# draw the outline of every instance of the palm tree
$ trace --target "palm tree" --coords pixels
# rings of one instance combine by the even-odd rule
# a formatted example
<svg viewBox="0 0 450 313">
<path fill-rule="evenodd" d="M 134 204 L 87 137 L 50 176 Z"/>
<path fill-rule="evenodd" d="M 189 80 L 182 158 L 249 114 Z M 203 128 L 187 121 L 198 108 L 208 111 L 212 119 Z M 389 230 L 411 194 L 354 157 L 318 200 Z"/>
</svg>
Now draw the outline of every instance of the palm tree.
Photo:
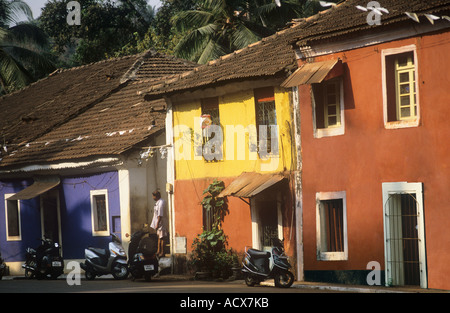
<svg viewBox="0 0 450 313">
<path fill-rule="evenodd" d="M 263 26 L 275 30 L 285 27 L 292 19 L 309 16 L 317 12 L 318 5 L 318 1 L 312 0 L 250 0 L 249 4 L 251 12 L 260 20 Z"/>
<path fill-rule="evenodd" d="M 47 38 L 43 31 L 34 24 L 30 7 L 24 2 L 20 0 L 0 0 L 0 94 L 4 94 L 22 88 L 33 81 L 53 70 L 54 66 L 43 54 L 43 50 L 47 44 Z M 23 15 L 28 21 L 24 23 L 16 23 Z"/>
<path fill-rule="evenodd" d="M 172 20 L 178 31 L 186 32 L 186 34 L 177 45 L 175 49 L 175 54 L 179 57 L 183 58 L 203 64 L 209 61 L 242 48 L 272 33 L 272 31 L 253 21 L 250 15 L 248 1 L 244 0 L 201 0 L 200 7 L 196 10 L 180 11 Z"/>
<path fill-rule="evenodd" d="M 318 12 L 321 8 L 318 0 L 199 0 L 199 8 L 195 10 L 183 11 L 175 15 L 172 21 L 177 30 L 186 34 L 176 47 L 174 52 L 177 56 L 202 63 L 215 59 L 221 56 L 243 48 L 280 29 L 285 27 L 292 19 L 310 16 Z"/>
</svg>

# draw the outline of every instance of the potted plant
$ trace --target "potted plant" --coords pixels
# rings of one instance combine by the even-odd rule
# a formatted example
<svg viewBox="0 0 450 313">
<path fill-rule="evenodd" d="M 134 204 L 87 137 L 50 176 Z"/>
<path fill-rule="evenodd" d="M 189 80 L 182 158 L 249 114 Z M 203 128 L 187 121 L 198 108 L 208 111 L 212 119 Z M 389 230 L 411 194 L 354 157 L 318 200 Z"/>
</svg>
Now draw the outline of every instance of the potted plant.
<svg viewBox="0 0 450 313">
<path fill-rule="evenodd" d="M 193 248 L 190 263 L 196 272 L 196 279 L 213 278 L 225 279 L 232 275 L 232 267 L 237 257 L 230 249 L 227 249 L 227 237 L 222 228 L 222 224 L 226 215 L 229 213 L 226 198 L 218 196 L 225 187 L 222 181 L 215 180 L 203 192 L 204 196 L 202 203 L 205 210 L 212 218 L 210 227 L 204 228 L 202 233 L 194 239 L 192 247 Z"/>
</svg>

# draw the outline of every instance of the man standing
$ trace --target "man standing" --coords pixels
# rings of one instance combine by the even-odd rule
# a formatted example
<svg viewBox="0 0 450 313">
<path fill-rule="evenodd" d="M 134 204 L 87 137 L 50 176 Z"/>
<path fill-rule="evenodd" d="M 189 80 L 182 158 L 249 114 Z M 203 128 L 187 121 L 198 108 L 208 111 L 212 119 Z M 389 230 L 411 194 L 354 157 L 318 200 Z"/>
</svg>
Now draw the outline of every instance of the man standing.
<svg viewBox="0 0 450 313">
<path fill-rule="evenodd" d="M 167 231 L 165 225 L 165 219 L 164 214 L 166 205 L 164 200 L 162 199 L 159 191 L 153 191 L 152 195 L 155 202 L 153 220 L 152 219 L 151 227 L 156 230 L 158 237 L 158 246 L 157 257 L 164 257 L 164 237 L 167 236 Z"/>
</svg>

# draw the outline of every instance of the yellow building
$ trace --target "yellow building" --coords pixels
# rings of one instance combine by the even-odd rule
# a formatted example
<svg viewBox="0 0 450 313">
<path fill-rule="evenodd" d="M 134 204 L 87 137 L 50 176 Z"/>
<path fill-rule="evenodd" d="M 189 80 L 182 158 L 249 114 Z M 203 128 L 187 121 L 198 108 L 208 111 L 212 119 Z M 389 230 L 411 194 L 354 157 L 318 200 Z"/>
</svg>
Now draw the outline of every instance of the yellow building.
<svg viewBox="0 0 450 313">
<path fill-rule="evenodd" d="M 175 106 L 173 116 L 175 165 L 176 180 L 186 180 L 204 178 L 233 177 L 245 172 L 259 172 L 263 173 L 284 172 L 292 169 L 295 158 L 293 151 L 291 99 L 290 91 L 279 87 L 268 87 L 260 89 L 252 89 L 212 98 L 195 100 Z M 257 152 L 264 148 L 263 144 L 264 138 L 258 135 L 265 127 L 268 135 L 266 154 Z M 219 128 L 208 127 L 202 128 L 202 121 L 209 118 L 211 115 L 212 125 Z M 258 98 L 258 93 L 265 92 L 270 95 L 263 102 Z M 213 135 L 212 142 L 208 141 L 208 130 Z M 208 157 L 210 151 L 207 146 L 208 142 L 213 150 Z M 272 131 L 276 140 L 271 140 Z M 271 124 L 261 124 L 267 121 Z"/>
<path fill-rule="evenodd" d="M 280 86 L 297 67 L 295 56 L 291 43 L 294 39 L 290 28 L 249 46 L 241 50 L 199 67 L 190 72 L 167 79 L 147 90 L 145 96 L 147 100 L 157 96 L 164 96 L 167 104 L 166 133 L 167 142 L 170 147 L 168 155 L 168 185 L 173 193 L 169 200 L 171 216 L 171 232 L 173 236 L 174 252 L 180 256 L 188 254 L 194 239 L 208 222 L 208 218 L 202 207 L 203 191 L 215 180 L 223 181 L 226 187 L 221 196 L 227 196 L 229 212 L 224 221 L 223 228 L 231 248 L 242 253 L 246 247 L 264 249 L 271 244 L 271 238 L 285 239 L 285 247 L 289 256 L 295 260 L 296 239 L 295 224 L 295 192 L 298 181 L 296 138 L 293 108 L 295 92 Z"/>
</svg>

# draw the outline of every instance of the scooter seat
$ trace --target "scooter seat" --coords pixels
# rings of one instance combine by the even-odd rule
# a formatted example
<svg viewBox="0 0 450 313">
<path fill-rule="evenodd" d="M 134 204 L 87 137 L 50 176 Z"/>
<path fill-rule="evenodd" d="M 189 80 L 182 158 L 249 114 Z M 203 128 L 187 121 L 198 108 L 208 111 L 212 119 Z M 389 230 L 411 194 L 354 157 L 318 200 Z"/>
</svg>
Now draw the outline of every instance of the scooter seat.
<svg viewBox="0 0 450 313">
<path fill-rule="evenodd" d="M 248 249 L 247 251 L 252 257 L 257 258 L 263 258 L 270 257 L 270 252 L 257 250 L 255 249 Z"/>
<path fill-rule="evenodd" d="M 90 247 L 87 249 L 95 253 L 101 257 L 105 257 L 109 255 L 108 254 L 107 250 L 99 248 L 96 248 Z"/>
</svg>

